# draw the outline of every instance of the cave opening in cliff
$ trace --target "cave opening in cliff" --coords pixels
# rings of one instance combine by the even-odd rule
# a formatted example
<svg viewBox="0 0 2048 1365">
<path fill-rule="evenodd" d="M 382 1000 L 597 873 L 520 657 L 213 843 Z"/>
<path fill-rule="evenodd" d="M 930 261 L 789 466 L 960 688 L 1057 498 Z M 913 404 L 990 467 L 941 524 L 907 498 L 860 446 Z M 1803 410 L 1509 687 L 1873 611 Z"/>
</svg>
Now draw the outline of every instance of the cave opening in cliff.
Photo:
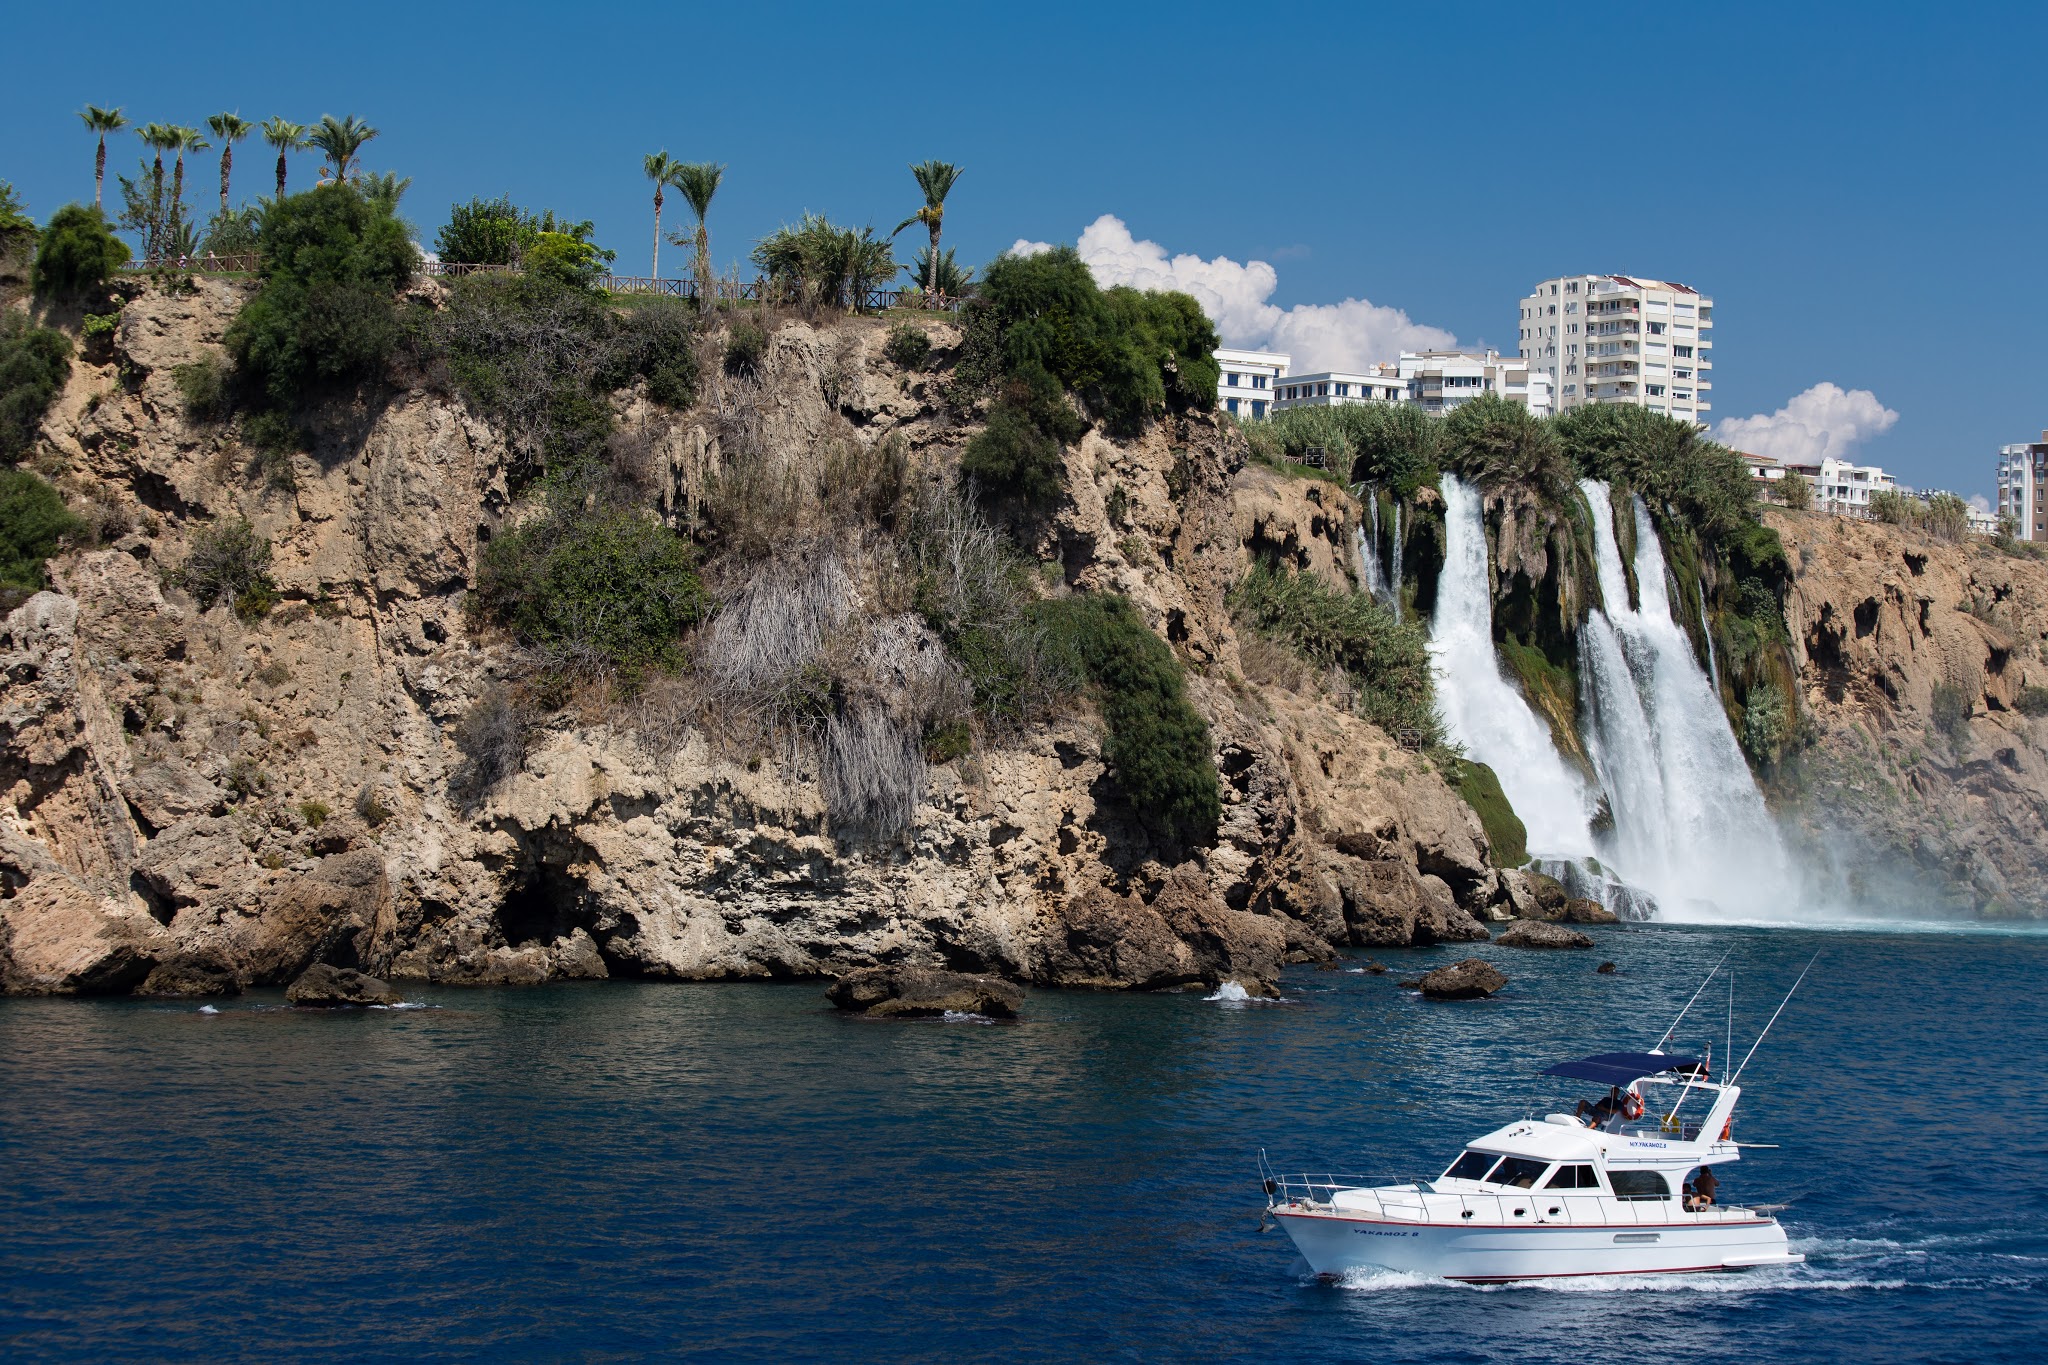
<svg viewBox="0 0 2048 1365">
<path fill-rule="evenodd" d="M 548 945 L 571 934 L 576 928 L 590 929 L 593 918 L 584 886 L 561 865 L 539 860 L 530 867 L 524 879 L 506 897 L 498 912 L 499 927 L 508 946 L 517 948 L 532 944 Z"/>
</svg>

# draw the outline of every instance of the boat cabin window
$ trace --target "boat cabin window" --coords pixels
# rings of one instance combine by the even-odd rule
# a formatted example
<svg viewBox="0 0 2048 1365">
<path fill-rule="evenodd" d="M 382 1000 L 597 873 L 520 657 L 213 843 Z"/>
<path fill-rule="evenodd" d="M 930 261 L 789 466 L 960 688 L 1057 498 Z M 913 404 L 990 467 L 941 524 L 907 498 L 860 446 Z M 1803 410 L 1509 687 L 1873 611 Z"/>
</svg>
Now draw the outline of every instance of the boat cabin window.
<svg viewBox="0 0 2048 1365">
<path fill-rule="evenodd" d="M 1661 1200 L 1670 1198 L 1670 1190 L 1668 1182 L 1662 1174 L 1654 1171 L 1624 1171 L 1610 1170 L 1609 1175 L 1616 1197 L 1625 1200 Z"/>
<path fill-rule="evenodd" d="M 1548 1164 L 1544 1161 L 1524 1158 L 1507 1157 L 1490 1177 L 1493 1183 L 1524 1189 L 1533 1188 Z"/>
<path fill-rule="evenodd" d="M 1592 1166 L 1588 1164 L 1561 1164 L 1545 1184 L 1546 1189 L 1598 1189 L 1600 1184 Z"/>
<path fill-rule="evenodd" d="M 1446 1171 L 1443 1178 L 1479 1181 L 1484 1180 L 1488 1172 L 1500 1158 L 1494 1154 L 1468 1150 Z"/>
</svg>

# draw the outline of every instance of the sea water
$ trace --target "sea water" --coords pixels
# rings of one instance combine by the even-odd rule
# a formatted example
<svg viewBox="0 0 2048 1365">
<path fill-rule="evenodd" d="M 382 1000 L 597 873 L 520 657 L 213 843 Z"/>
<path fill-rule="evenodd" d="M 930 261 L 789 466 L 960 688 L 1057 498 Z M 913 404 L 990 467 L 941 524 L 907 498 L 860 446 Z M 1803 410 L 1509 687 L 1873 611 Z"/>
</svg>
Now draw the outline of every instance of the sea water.
<svg viewBox="0 0 2048 1365">
<path fill-rule="evenodd" d="M 0 1000 L 0 1355 L 10 1359 L 634 1359 L 683 1355 L 754 1360 L 2035 1360 L 2048 1322 L 2048 1182 L 2045 1177 L 2048 936 L 1911 929 L 1828 931 L 1649 924 L 1600 929 L 1594 952 L 1520 953 L 1488 945 L 1377 954 L 1392 971 L 1289 969 L 1282 1003 L 1250 1009 L 1230 996 L 1032 993 L 1023 1023 L 869 1023 L 832 1015 L 817 984 L 604 984 L 510 990 L 411 990 L 429 1009 L 324 1013 L 287 1010 L 274 992 L 219 1003 Z M 1650 1044 L 1721 955 L 1735 974 L 1738 1051 L 1814 951 L 1820 961 L 1748 1071 L 1736 1138 L 1775 1144 L 1719 1171 L 1724 1199 L 1780 1202 L 1802 1268 L 1476 1289 L 1366 1274 L 1337 1286 L 1310 1278 L 1283 1233 L 1260 1230 L 1259 1148 L 1281 1169 L 1435 1175 L 1469 1138 L 1508 1120 L 1569 1106 L 1582 1088 L 1536 1076 L 1556 1059 Z M 1396 981 L 1470 952 L 1502 965 L 1512 984 L 1488 1002 L 1426 1003 Z M 1724 1052 L 1725 996 L 1717 981 L 1678 1039 Z"/>
</svg>

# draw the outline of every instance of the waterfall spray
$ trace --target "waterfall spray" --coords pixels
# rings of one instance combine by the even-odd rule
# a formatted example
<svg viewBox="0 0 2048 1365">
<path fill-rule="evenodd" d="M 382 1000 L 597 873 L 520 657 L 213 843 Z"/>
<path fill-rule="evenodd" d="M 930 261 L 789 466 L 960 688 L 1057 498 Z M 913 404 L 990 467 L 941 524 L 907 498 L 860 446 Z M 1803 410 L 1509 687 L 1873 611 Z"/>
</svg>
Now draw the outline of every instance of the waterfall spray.
<svg viewBox="0 0 2048 1365">
<path fill-rule="evenodd" d="M 1707 612 L 1707 602 L 1703 577 L 1698 583 L 1699 618 L 1708 656 L 1709 678 L 1718 697 L 1720 690 L 1720 681 L 1712 627 Z"/>
<path fill-rule="evenodd" d="M 1400 621 L 1402 608 L 1401 597 L 1403 573 L 1404 543 L 1402 536 L 1402 505 L 1397 497 L 1393 507 L 1390 604 L 1395 620 Z"/>
<path fill-rule="evenodd" d="M 1364 485 L 1354 486 L 1354 495 L 1362 497 L 1368 509 L 1368 518 L 1362 520 L 1356 532 L 1358 551 L 1361 565 L 1360 580 L 1364 588 L 1374 599 L 1384 603 L 1388 596 L 1379 556 L 1378 502 L 1376 490 Z M 1368 522 L 1370 527 L 1370 534 L 1368 539 Z"/>
</svg>

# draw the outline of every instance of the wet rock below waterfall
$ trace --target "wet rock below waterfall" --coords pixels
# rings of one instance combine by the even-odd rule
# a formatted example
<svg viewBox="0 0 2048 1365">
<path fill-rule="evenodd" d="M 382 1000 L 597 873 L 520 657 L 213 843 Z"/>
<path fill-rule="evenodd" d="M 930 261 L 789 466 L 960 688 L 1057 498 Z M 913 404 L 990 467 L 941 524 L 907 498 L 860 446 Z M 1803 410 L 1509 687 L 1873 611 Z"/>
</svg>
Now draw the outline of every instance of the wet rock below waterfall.
<svg viewBox="0 0 2048 1365">
<path fill-rule="evenodd" d="M 906 1017 L 939 1017 L 949 1014 L 971 1014 L 997 1018 L 1016 1018 L 1024 1002 L 1024 990 L 999 978 L 920 968 L 876 967 L 857 970 L 832 982 L 827 989 L 828 998 L 836 1009 L 877 1018 Z"/>
<path fill-rule="evenodd" d="M 399 1004 L 403 1001 L 397 990 L 385 982 L 352 969 L 316 964 L 306 969 L 286 990 L 286 1000 L 294 1006 L 324 1008 Z"/>
<path fill-rule="evenodd" d="M 1521 921 L 1500 935 L 1496 941 L 1502 946 L 1529 949 L 1584 949 L 1594 946 L 1594 940 L 1585 934 L 1559 924 L 1540 921 Z"/>
<path fill-rule="evenodd" d="M 1508 979 L 1490 964 L 1479 959 L 1466 959 L 1428 973 L 1418 982 L 1421 992 L 1428 998 L 1450 1000 L 1485 998 L 1496 993 L 1508 984 Z"/>
<path fill-rule="evenodd" d="M 1566 902 L 1561 916 L 1565 922 L 1587 924 L 1613 924 L 1619 922 L 1620 916 L 1594 900 L 1583 898 L 1572 898 Z"/>
</svg>

